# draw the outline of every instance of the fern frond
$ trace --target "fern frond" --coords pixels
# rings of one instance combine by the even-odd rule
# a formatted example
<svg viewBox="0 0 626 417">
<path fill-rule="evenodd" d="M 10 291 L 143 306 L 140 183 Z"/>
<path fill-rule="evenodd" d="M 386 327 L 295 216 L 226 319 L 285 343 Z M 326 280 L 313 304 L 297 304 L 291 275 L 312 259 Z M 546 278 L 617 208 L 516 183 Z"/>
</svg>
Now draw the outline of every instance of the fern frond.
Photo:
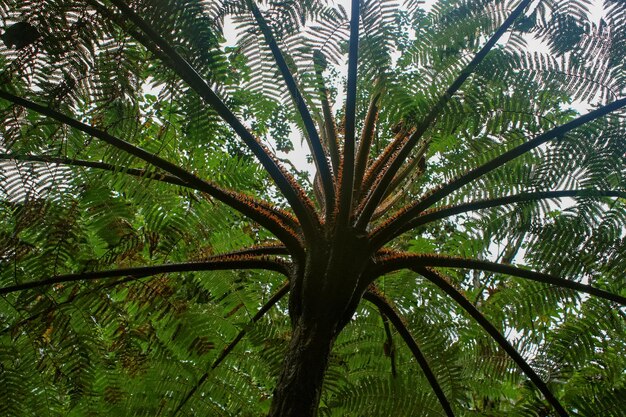
<svg viewBox="0 0 626 417">
<path fill-rule="evenodd" d="M 411 351 L 425 374 L 443 409 L 448 417 L 452 417 L 455 415 L 447 399 L 429 365 L 414 339 L 408 330 L 400 315 L 398 313 L 384 296 L 374 288 L 369 290 L 365 293 L 364 298 L 376 305 L 387 318 L 389 318 Z"/>
<path fill-rule="evenodd" d="M 602 107 L 563 125 L 555 128 L 536 137 L 525 143 L 502 154 L 478 168 L 472 170 L 460 177 L 437 189 L 430 192 L 417 202 L 403 209 L 385 225 L 380 227 L 374 233 L 376 242 L 381 242 L 380 236 L 380 230 L 385 230 L 389 231 L 403 223 L 406 219 L 423 210 L 435 202 L 478 177 L 531 150 L 550 140 L 565 134 L 569 131 L 626 106 L 626 99 L 621 99 Z"/>
<path fill-rule="evenodd" d="M 442 276 L 438 273 L 428 268 L 416 268 L 415 271 L 432 282 L 452 298 L 485 329 L 485 330 L 517 364 L 534 384 L 540 390 L 544 397 L 552 406 L 559 416 L 564 417 L 570 416 L 547 386 L 519 353 L 493 325 L 459 292 Z"/>
</svg>

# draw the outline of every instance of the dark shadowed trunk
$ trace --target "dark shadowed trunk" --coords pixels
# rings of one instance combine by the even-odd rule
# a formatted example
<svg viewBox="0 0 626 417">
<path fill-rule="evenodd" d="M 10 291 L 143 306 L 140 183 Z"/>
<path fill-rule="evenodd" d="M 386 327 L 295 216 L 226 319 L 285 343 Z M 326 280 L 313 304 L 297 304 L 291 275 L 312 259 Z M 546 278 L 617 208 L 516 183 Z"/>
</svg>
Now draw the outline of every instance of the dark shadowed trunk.
<svg viewBox="0 0 626 417">
<path fill-rule="evenodd" d="M 368 247 L 364 239 L 349 231 L 310 248 L 304 268 L 295 271 L 292 280 L 289 305 L 292 324 L 292 333 L 291 340 L 275 390 L 269 417 L 315 417 L 318 408 L 324 376 L 332 347 L 337 337 L 355 312 L 366 286 L 363 274 L 367 261 Z M 329 246 L 328 241 L 334 242 Z"/>
<path fill-rule="evenodd" d="M 336 338 L 335 332 L 331 330 L 327 324 L 312 322 L 298 322 L 293 330 L 291 342 L 283 366 L 279 381 L 275 389 L 270 416 L 282 417 L 291 416 L 315 416 L 320 399 L 322 384 L 332 346 Z"/>
</svg>

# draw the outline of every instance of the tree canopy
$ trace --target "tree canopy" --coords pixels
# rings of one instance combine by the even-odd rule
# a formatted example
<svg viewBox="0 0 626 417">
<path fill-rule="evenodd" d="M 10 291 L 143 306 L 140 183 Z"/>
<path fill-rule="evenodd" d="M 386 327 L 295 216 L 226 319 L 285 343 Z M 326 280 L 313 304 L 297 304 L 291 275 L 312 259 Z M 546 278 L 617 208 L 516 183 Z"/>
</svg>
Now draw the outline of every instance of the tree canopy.
<svg viewBox="0 0 626 417">
<path fill-rule="evenodd" d="M 346 2 L 303 0 L 0 0 L 0 407 L 1 416 L 458 416 L 623 417 L 626 403 L 626 5 L 623 0 L 353 0 Z M 312 175 L 289 160 L 303 148 L 315 170 Z"/>
</svg>

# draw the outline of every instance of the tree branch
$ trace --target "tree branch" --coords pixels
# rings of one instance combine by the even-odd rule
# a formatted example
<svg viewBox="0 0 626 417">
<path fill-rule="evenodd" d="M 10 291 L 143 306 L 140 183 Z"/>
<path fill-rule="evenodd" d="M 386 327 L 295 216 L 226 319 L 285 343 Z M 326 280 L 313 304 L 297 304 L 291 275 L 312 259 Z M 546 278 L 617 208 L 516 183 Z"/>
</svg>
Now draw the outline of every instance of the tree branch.
<svg viewBox="0 0 626 417">
<path fill-rule="evenodd" d="M 305 101 L 303 98 L 272 33 L 264 17 L 253 0 L 246 0 L 270 49 L 291 95 L 293 101 L 296 106 L 301 117 L 309 140 L 308 141 L 314 160 L 322 182 L 326 204 L 332 207 L 335 203 L 335 193 L 333 177 L 329 162 L 313 120 Z"/>
<path fill-rule="evenodd" d="M 225 190 L 214 184 L 201 179 L 182 168 L 160 157 L 95 127 L 88 125 L 45 106 L 40 105 L 21 97 L 16 96 L 8 92 L 0 90 L 0 97 L 17 105 L 27 108 L 85 133 L 145 161 L 154 166 L 163 170 L 185 182 L 191 187 L 206 193 L 257 222 L 274 234 L 292 250 L 297 253 L 302 249 L 298 238 L 279 218 L 274 209 L 268 209 L 266 205 L 257 205 L 256 201 L 247 196 L 229 190 Z"/>
<path fill-rule="evenodd" d="M 589 285 L 561 278 L 548 274 L 500 263 L 481 260 L 439 255 L 427 254 L 389 253 L 376 264 L 374 274 L 378 276 L 402 269 L 410 269 L 432 267 L 463 268 L 487 271 L 504 274 L 582 292 L 626 306 L 626 297 L 621 296 Z"/>
<path fill-rule="evenodd" d="M 363 181 L 370 151 L 375 132 L 376 124 L 378 117 L 379 110 L 378 105 L 378 101 L 380 97 L 381 93 L 377 93 L 371 98 L 370 103 L 364 124 L 358 148 L 355 166 L 354 181 L 354 200 L 358 201 L 363 190 Z"/>
<path fill-rule="evenodd" d="M 498 198 L 480 200 L 468 203 L 465 203 L 454 206 L 445 206 L 417 213 L 417 217 L 407 220 L 404 226 L 400 227 L 388 240 L 397 237 L 401 234 L 415 228 L 434 221 L 462 213 L 488 208 L 495 207 L 517 203 L 567 197 L 585 197 L 589 198 L 598 197 L 611 197 L 626 198 L 626 191 L 600 190 L 565 190 L 522 193 Z M 372 238 L 378 245 L 382 241 L 378 234 L 384 232 L 389 224 L 384 224 L 372 232 Z"/>
<path fill-rule="evenodd" d="M 413 268 L 414 271 L 423 276 L 441 289 L 459 304 L 500 346 L 517 364 L 519 367 L 541 392 L 546 400 L 549 402 L 560 417 L 570 417 L 567 412 L 545 384 L 521 355 L 478 309 L 450 284 L 446 278 L 433 270 L 428 268 Z"/>
<path fill-rule="evenodd" d="M 470 170 L 458 177 L 432 190 L 416 202 L 400 210 L 394 217 L 375 232 L 377 236 L 375 248 L 380 247 L 390 240 L 409 221 L 431 206 L 468 183 L 518 157 L 555 138 L 560 137 L 574 129 L 626 106 L 626 97 L 597 109 L 540 135 L 506 152 L 478 167 Z"/>
<path fill-rule="evenodd" d="M 346 98 L 345 123 L 345 132 L 343 152 L 343 157 L 339 176 L 340 182 L 339 200 L 337 218 L 337 224 L 340 230 L 345 228 L 350 220 L 352 210 L 353 186 L 354 188 L 355 136 L 356 106 L 359 33 L 360 0 L 351 0 L 351 7 L 350 34 L 348 57 L 348 72 Z"/>
<path fill-rule="evenodd" d="M 60 165 L 78 166 L 99 169 L 114 172 L 121 172 L 133 176 L 167 183 L 210 194 L 200 188 L 188 183 L 173 175 L 167 174 L 160 172 L 154 172 L 144 169 L 140 169 L 114 165 L 102 162 L 40 155 L 26 155 L 8 154 L 0 153 L 0 160 L 7 160 L 37 162 L 48 163 Z M 299 225 L 296 219 L 289 213 L 277 208 L 262 200 L 255 199 L 244 194 L 231 192 L 233 194 L 238 194 L 242 201 L 251 201 L 254 206 L 258 206 L 276 216 L 286 225 L 288 225 L 293 234 L 298 233 Z M 214 184 L 209 183 L 215 187 L 219 187 Z"/>
<path fill-rule="evenodd" d="M 328 90 L 325 85 L 322 73 L 327 64 L 325 58 L 321 52 L 316 50 L 313 54 L 314 65 L 317 79 L 320 99 L 322 107 L 323 117 L 323 129 L 326 139 L 326 145 L 328 149 L 335 176 L 337 176 L 340 169 L 340 161 L 339 142 L 337 130 L 328 95 Z"/>
<path fill-rule="evenodd" d="M 391 162 L 382 175 L 380 180 L 371 193 L 366 204 L 357 221 L 356 226 L 358 228 L 364 229 L 369 222 L 376 207 L 381 200 L 393 178 L 422 136 L 436 119 L 449 101 L 497 42 L 500 38 L 523 11 L 532 0 L 522 0 L 520 3 L 481 49 L 448 88 L 439 98 L 435 104 L 417 127 L 415 131 L 402 146 L 394 156 Z"/>
<path fill-rule="evenodd" d="M 144 20 L 137 14 L 122 0 L 110 0 L 121 12 L 126 18 L 142 30 L 148 37 L 169 59 L 163 63 L 168 65 L 197 93 L 198 93 L 237 134 L 255 155 L 272 178 L 291 206 L 300 222 L 306 236 L 315 236 L 319 226 L 319 222 L 313 205 L 292 175 L 287 172 L 269 149 L 260 142 L 242 123 L 237 117 L 216 94 L 207 83 L 183 57 L 159 34 Z M 149 48 L 149 45 L 143 45 Z"/>
<path fill-rule="evenodd" d="M 373 304 L 390 320 L 409 348 L 425 375 L 447 416 L 454 417 L 451 406 L 439 384 L 437 379 L 420 349 L 416 341 L 413 337 L 403 319 L 397 311 L 386 298 L 374 287 L 367 290 L 362 298 Z"/>
<path fill-rule="evenodd" d="M 123 268 L 113 270 L 86 272 L 55 276 L 43 280 L 28 282 L 0 288 L 0 295 L 36 288 L 44 287 L 61 283 L 100 279 L 124 276 L 130 276 L 138 278 L 166 273 L 239 269 L 263 269 L 278 272 L 288 277 L 289 273 L 287 266 L 278 260 L 267 256 L 256 257 L 249 255 L 235 255 L 227 254 L 212 257 L 204 261 L 198 262 L 175 263 L 150 266 Z"/>
<path fill-rule="evenodd" d="M 211 371 L 215 369 L 227 356 L 231 352 L 232 352 L 239 342 L 242 340 L 246 333 L 246 329 L 242 329 L 237 335 L 223 350 L 213 363 L 209 369 L 200 377 L 196 383 L 179 404 L 171 416 L 176 417 L 184 406 L 195 393 L 204 383 L 207 379 Z M 259 310 L 252 319 L 250 323 L 256 323 L 275 305 L 289 292 L 290 285 L 289 282 L 285 282 L 277 292 L 273 294 L 270 298 Z"/>
<path fill-rule="evenodd" d="M 104 170 L 114 172 L 120 172 L 140 178 L 146 178 L 152 180 L 163 182 L 187 188 L 196 189 L 177 177 L 172 175 L 157 172 L 153 172 L 143 169 L 131 168 L 123 166 L 117 166 L 112 164 L 101 162 L 43 155 L 24 155 L 0 153 L 0 160 L 38 162 L 49 164 L 75 166 Z"/>
</svg>

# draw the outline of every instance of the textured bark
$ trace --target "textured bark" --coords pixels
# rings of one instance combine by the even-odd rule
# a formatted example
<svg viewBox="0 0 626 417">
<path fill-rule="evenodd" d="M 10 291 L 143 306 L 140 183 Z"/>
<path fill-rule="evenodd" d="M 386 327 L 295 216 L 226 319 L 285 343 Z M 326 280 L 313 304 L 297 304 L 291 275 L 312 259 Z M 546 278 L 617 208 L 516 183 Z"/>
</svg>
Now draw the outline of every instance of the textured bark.
<svg viewBox="0 0 626 417">
<path fill-rule="evenodd" d="M 341 233 L 335 233 L 334 238 L 308 248 L 306 262 L 301 269 L 296 268 L 292 277 L 289 305 L 292 328 L 291 340 L 273 396 L 270 417 L 312 417 L 316 415 L 321 394 L 324 377 L 332 347 L 338 335 L 350 320 L 356 309 L 365 289 L 366 284 L 363 275 L 367 261 L 367 241 L 352 230 L 345 230 Z"/>
<path fill-rule="evenodd" d="M 273 417 L 304 417 L 316 415 L 321 393 L 324 376 L 328 363 L 329 354 L 336 337 L 326 324 L 300 322 L 294 327 L 288 353 L 285 359 L 279 381 L 275 389 L 271 410 L 269 415 Z"/>
</svg>

